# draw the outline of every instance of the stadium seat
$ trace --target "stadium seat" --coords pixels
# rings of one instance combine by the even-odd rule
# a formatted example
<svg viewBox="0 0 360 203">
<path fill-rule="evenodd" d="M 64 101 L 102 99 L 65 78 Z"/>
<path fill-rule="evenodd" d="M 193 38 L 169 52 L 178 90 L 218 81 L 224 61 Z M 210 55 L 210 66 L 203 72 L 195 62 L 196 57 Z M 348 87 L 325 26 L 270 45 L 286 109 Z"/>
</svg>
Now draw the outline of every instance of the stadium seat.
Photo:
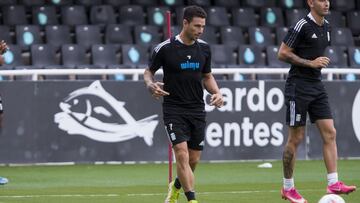
<svg viewBox="0 0 360 203">
<path fill-rule="evenodd" d="M 231 10 L 233 22 L 234 27 L 235 26 L 239 26 L 243 28 L 245 28 L 257 26 L 257 24 L 255 16 L 255 12 L 253 8 L 234 8 Z"/>
<path fill-rule="evenodd" d="M 157 0 L 132 0 L 132 4 L 137 5 L 141 5 L 146 7 L 151 6 L 157 6 L 158 4 Z"/>
<path fill-rule="evenodd" d="M 110 44 L 127 44 L 132 43 L 134 42 L 132 34 L 132 27 L 127 25 L 121 24 L 110 24 L 106 26 L 105 33 L 105 43 Z"/>
<path fill-rule="evenodd" d="M 233 26 L 225 26 L 220 28 L 220 39 L 221 43 L 229 46 L 236 47 L 241 44 L 245 44 L 245 41 L 242 28 L 241 27 Z"/>
<path fill-rule="evenodd" d="M 240 1 L 238 0 L 214 0 L 214 5 L 216 6 L 230 8 L 235 8 L 240 7 Z"/>
<path fill-rule="evenodd" d="M 217 26 L 226 26 L 230 25 L 230 23 L 227 12 L 225 7 L 209 7 L 206 11 L 208 16 L 206 20 L 208 25 Z"/>
<path fill-rule="evenodd" d="M 265 48 L 267 49 L 266 50 L 267 62 L 269 68 L 290 68 L 290 64 L 279 60 L 277 56 L 278 55 L 278 51 L 279 47 L 277 46 L 269 46 Z"/>
<path fill-rule="evenodd" d="M 141 25 L 145 24 L 145 19 L 143 13 L 143 9 L 141 6 L 137 5 L 127 5 L 125 6 L 121 6 L 119 10 L 119 22 L 120 24 L 133 25 Z"/>
<path fill-rule="evenodd" d="M 116 7 L 121 6 L 128 5 L 130 4 L 130 0 L 103 0 L 103 4 L 108 5 L 110 5 Z"/>
<path fill-rule="evenodd" d="M 332 28 L 333 27 L 345 27 L 345 20 L 340 11 L 333 10 L 329 12 L 331 13 L 325 17 L 329 22 Z"/>
<path fill-rule="evenodd" d="M 90 12 L 90 23 L 93 24 L 99 24 L 103 26 L 109 24 L 114 24 L 117 22 L 115 12 L 112 6 L 108 5 L 95 5 L 97 6 L 92 6 Z"/>
<path fill-rule="evenodd" d="M 347 12 L 347 18 L 348 26 L 351 30 L 353 35 L 360 35 L 360 8 L 359 11 L 353 11 Z"/>
<path fill-rule="evenodd" d="M 332 0 L 330 5 L 333 10 L 335 10 L 343 12 L 347 12 L 355 9 L 355 0 Z"/>
<path fill-rule="evenodd" d="M 122 45 L 121 48 L 121 60 L 123 65 L 128 68 L 135 68 L 143 66 L 143 67 L 147 65 L 149 61 L 149 57 L 148 48 L 150 47 L 143 45 L 133 45 L 130 44 L 126 45 Z"/>
<path fill-rule="evenodd" d="M 249 30 L 249 38 L 250 44 L 264 48 L 265 46 L 274 45 L 274 40 L 272 39 L 271 32 L 270 28 L 266 27 L 250 27 Z"/>
<path fill-rule="evenodd" d="M 4 25 L 0 25 L 0 41 L 3 40 L 8 44 L 13 44 L 14 42 L 13 38 L 12 38 L 10 30 L 10 26 Z"/>
<path fill-rule="evenodd" d="M 306 1 L 302 0 L 280 0 L 279 2 L 279 6 L 284 9 L 293 9 L 298 8 L 296 9 L 303 8 L 304 8 L 304 2 Z"/>
<path fill-rule="evenodd" d="M 265 67 L 265 58 L 262 54 L 262 51 L 260 47 L 249 45 L 240 45 L 238 49 L 238 59 L 239 67 L 242 68 L 250 68 Z M 251 80 L 255 79 L 255 74 L 240 74 L 234 76 L 234 80 Z"/>
<path fill-rule="evenodd" d="M 99 5 L 103 4 L 102 3 L 102 0 L 76 0 L 76 2 L 75 0 L 76 4 L 81 5 L 88 7 Z"/>
<path fill-rule="evenodd" d="M 76 27 L 76 40 L 77 44 L 83 45 L 86 49 L 90 49 L 91 45 L 94 44 L 102 44 L 102 41 L 100 27 L 97 25 L 79 25 L 77 26 Z"/>
<path fill-rule="evenodd" d="M 264 26 L 274 28 L 281 26 L 284 26 L 284 20 L 282 12 L 283 11 L 279 8 L 275 8 L 261 8 L 260 19 L 261 17 L 261 26 Z"/>
<path fill-rule="evenodd" d="M 345 53 L 345 47 L 335 46 L 330 46 L 326 48 L 325 51 L 324 55 L 330 58 L 330 63 L 328 66 L 328 68 L 348 68 L 348 59 L 346 54 Z M 347 80 L 351 80 L 351 76 L 352 78 L 353 74 L 335 74 L 333 77 L 336 79 Z"/>
<path fill-rule="evenodd" d="M 331 68 L 344 68 L 348 67 L 347 59 L 343 48 L 338 46 L 330 46 L 326 48 L 325 51 L 324 55 L 330 58 L 330 63 L 328 67 Z"/>
<path fill-rule="evenodd" d="M 135 43 L 137 44 L 150 45 L 160 43 L 161 39 L 161 35 L 159 33 L 159 29 L 157 26 L 145 25 L 138 25 L 140 26 L 135 26 L 134 30 L 135 36 Z"/>
<path fill-rule="evenodd" d="M 185 5 L 184 4 L 184 0 L 160 0 L 160 4 L 166 6 L 173 7 L 175 6 L 176 7 Z"/>
<path fill-rule="evenodd" d="M 74 0 L 53 0 L 49 1 L 46 1 L 49 3 L 56 6 L 65 6 L 72 5 L 74 4 Z"/>
<path fill-rule="evenodd" d="M 32 8 L 32 23 L 36 25 L 43 25 L 41 26 L 50 25 L 54 25 L 59 24 L 59 21 L 57 17 L 56 8 L 53 6 L 42 6 L 38 7 L 38 6 Z"/>
<path fill-rule="evenodd" d="M 24 25 L 28 24 L 28 20 L 27 22 L 25 7 L 22 5 L 13 5 L 9 6 L 5 6 L 1 7 L 3 21 L 4 25 L 12 25 L 10 26 L 19 25 Z"/>
<path fill-rule="evenodd" d="M 348 50 L 348 55 L 350 66 L 350 68 L 360 68 L 360 47 L 349 47 Z"/>
<path fill-rule="evenodd" d="M 293 26 L 301 19 L 305 17 L 308 13 L 309 12 L 305 9 L 289 9 L 285 11 L 286 25 L 288 27 Z"/>
<path fill-rule="evenodd" d="M 50 44 L 56 47 L 59 47 L 64 44 L 71 44 L 72 42 L 72 40 L 70 32 L 70 27 L 67 25 L 49 25 L 45 27 L 45 29 L 46 43 Z"/>
<path fill-rule="evenodd" d="M 260 9 L 258 8 L 268 7 L 272 7 L 276 6 L 275 0 L 244 0 L 243 2 L 244 6 L 246 6 L 255 8 Z"/>
<path fill-rule="evenodd" d="M 8 6 L 17 4 L 17 0 L 1 0 L 0 3 L 1 8 L 3 6 Z"/>
<path fill-rule="evenodd" d="M 111 44 L 104 45 L 106 44 L 95 44 L 97 45 L 92 45 L 91 51 L 92 55 L 92 64 L 100 68 L 112 68 L 116 66 L 118 66 L 119 63 L 117 57 L 117 53 L 116 46 L 115 46 Z"/>
<path fill-rule="evenodd" d="M 16 38 L 17 44 L 21 46 L 23 49 L 24 50 L 28 50 L 30 45 L 37 44 L 41 44 L 43 41 L 40 33 L 40 29 L 39 26 L 33 25 L 17 25 L 16 28 Z"/>
<path fill-rule="evenodd" d="M 80 5 L 76 5 L 74 6 L 67 6 L 61 7 L 61 16 L 62 24 L 74 26 L 77 25 L 84 25 L 88 24 L 88 19 L 86 13 L 85 7 Z"/>
<path fill-rule="evenodd" d="M 166 23 L 166 11 L 170 10 L 168 9 L 170 8 L 163 6 L 165 7 L 148 7 L 147 10 L 148 24 L 151 25 L 160 26 L 164 26 Z"/>
<path fill-rule="evenodd" d="M 56 69 L 63 68 L 63 66 L 59 65 L 60 61 L 60 57 L 57 57 L 56 50 L 55 46 L 44 44 L 40 45 L 33 45 L 31 46 L 31 50 L 32 68 L 34 67 L 37 69 L 44 69 L 42 68 L 49 69 Z M 44 79 L 51 80 L 65 80 L 69 79 L 69 75 L 46 75 L 41 77 Z"/>
<path fill-rule="evenodd" d="M 210 44 L 212 55 L 212 67 L 217 68 L 225 68 L 229 65 L 236 65 L 237 62 L 235 57 L 234 56 L 234 48 L 230 46 L 226 45 L 218 45 L 212 44 L 211 46 Z"/>
<path fill-rule="evenodd" d="M 182 27 L 180 26 L 171 26 L 171 36 L 175 36 L 179 34 L 180 34 Z M 163 34 L 164 32 L 163 39 L 164 40 L 166 40 L 168 37 L 167 28 L 166 25 L 163 29 Z"/>
<path fill-rule="evenodd" d="M 37 44 L 31 46 L 31 53 L 30 51 L 31 56 L 32 66 L 36 66 L 40 68 L 45 68 L 46 66 L 55 65 L 59 65 L 59 60 L 56 59 L 56 49 L 54 46 L 47 44 Z"/>
<path fill-rule="evenodd" d="M 216 32 L 217 32 L 216 27 L 212 26 L 206 26 L 206 27 L 203 33 L 200 37 L 200 39 L 201 39 L 205 41 L 209 44 L 217 44 L 219 43 Z"/>
<path fill-rule="evenodd" d="M 4 61 L 5 62 L 3 66 L 6 69 L 11 69 L 17 66 L 21 66 L 25 65 L 22 58 L 22 50 L 20 46 L 12 44 L 8 44 L 9 49 L 4 55 L 3 53 Z"/>
<path fill-rule="evenodd" d="M 331 35 L 331 45 L 340 46 L 353 46 L 354 44 L 354 40 L 351 32 L 349 28 L 332 28 Z"/>
<path fill-rule="evenodd" d="M 19 0 L 19 4 L 22 5 L 26 6 L 27 7 L 39 6 L 43 6 L 45 4 L 45 0 Z"/>
<path fill-rule="evenodd" d="M 73 69 L 78 67 L 76 66 L 82 65 L 89 64 L 88 60 L 87 59 L 86 50 L 84 46 L 75 44 L 64 44 L 66 45 L 62 45 L 61 49 L 62 63 L 63 67 L 65 68 L 69 68 Z"/>
<path fill-rule="evenodd" d="M 175 8 L 175 18 L 176 16 L 175 22 L 177 25 L 182 26 L 183 24 L 183 11 L 185 7 L 183 6 L 179 6 Z M 173 22 L 172 24 L 174 24 Z"/>
<path fill-rule="evenodd" d="M 93 65 L 100 68 L 104 68 L 115 69 L 121 68 L 123 67 L 119 65 L 119 60 L 117 57 L 117 47 L 113 45 L 109 44 L 111 45 L 93 45 L 92 48 L 92 61 Z M 107 76 L 109 79 L 114 80 L 122 80 L 129 79 L 132 77 L 126 77 L 125 75 L 121 74 L 112 74 Z"/>
<path fill-rule="evenodd" d="M 211 6 L 211 0 L 188 0 L 188 5 L 197 5 L 203 7 L 207 7 Z"/>
<path fill-rule="evenodd" d="M 289 28 L 287 27 L 278 27 L 275 32 L 276 34 L 276 41 L 277 45 L 281 45 L 281 44 L 283 41 L 288 32 Z"/>
<path fill-rule="evenodd" d="M 246 45 L 240 45 L 239 48 L 238 57 L 239 55 L 239 63 L 241 67 L 255 68 L 260 67 L 265 67 L 265 57 L 263 57 L 261 48 L 257 47 L 258 46 Z"/>
<path fill-rule="evenodd" d="M 14 69 L 15 68 L 13 67 L 25 65 L 23 63 L 22 56 L 22 52 L 21 47 L 12 44 L 8 44 L 9 50 L 5 53 L 3 54 L 4 64 L 0 66 L 2 70 L 10 70 Z M 0 81 L 7 80 L 12 80 L 15 78 L 12 76 L 0 76 Z"/>
</svg>

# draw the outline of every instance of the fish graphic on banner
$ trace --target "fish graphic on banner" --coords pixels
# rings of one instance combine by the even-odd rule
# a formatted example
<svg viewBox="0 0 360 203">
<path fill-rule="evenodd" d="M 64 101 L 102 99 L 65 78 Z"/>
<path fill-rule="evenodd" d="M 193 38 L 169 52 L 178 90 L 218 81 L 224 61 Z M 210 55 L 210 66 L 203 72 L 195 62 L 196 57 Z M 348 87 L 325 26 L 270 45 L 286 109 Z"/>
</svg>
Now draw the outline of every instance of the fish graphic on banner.
<svg viewBox="0 0 360 203">
<path fill-rule="evenodd" d="M 90 86 L 78 89 L 70 93 L 59 105 L 61 112 L 55 114 L 54 118 L 54 122 L 58 124 L 58 128 L 72 135 L 76 134 L 85 136 L 93 140 L 101 142 L 120 142 L 129 140 L 138 137 L 143 138 L 145 142 L 148 146 L 152 146 L 153 142 L 154 132 L 159 122 L 158 120 L 154 120 L 159 116 L 156 114 L 136 121 L 133 116 L 129 113 L 125 107 L 125 102 L 119 101 L 116 99 L 104 89 L 99 81 L 95 81 Z M 95 102 L 92 101 L 95 100 L 100 101 L 100 104 Z M 124 121 L 124 123 L 119 123 L 120 119 Z"/>
</svg>

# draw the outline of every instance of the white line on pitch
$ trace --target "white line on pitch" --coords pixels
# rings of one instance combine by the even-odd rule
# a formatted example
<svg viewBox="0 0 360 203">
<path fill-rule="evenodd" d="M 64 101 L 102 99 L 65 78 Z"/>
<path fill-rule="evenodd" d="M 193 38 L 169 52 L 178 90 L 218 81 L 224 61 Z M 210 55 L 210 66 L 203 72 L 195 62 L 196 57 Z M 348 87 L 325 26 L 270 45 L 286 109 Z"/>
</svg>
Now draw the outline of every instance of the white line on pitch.
<svg viewBox="0 0 360 203">
<path fill-rule="evenodd" d="M 52 195 L 0 195 L 0 199 L 3 198 L 33 198 L 50 197 L 118 197 L 122 195 L 118 194 L 54 194 Z"/>
<path fill-rule="evenodd" d="M 121 194 L 54 194 L 50 195 L 0 195 L 0 199 L 3 198 L 33 198 L 52 197 L 62 197 L 66 198 L 73 197 L 117 197 L 124 196 Z M 262 193 L 275 193 L 280 191 L 278 190 L 255 190 L 251 191 L 229 191 L 209 192 L 197 192 L 197 194 L 202 195 L 224 194 L 241 194 Z M 125 195 L 135 197 L 138 196 L 163 196 L 167 194 L 165 193 L 134 193 Z M 322 190 L 309 189 L 307 190 L 300 190 L 303 191 L 324 191 Z"/>
<path fill-rule="evenodd" d="M 221 194 L 243 194 L 260 193 L 275 193 L 279 192 L 280 194 L 280 190 L 254 190 L 252 191 L 227 191 L 209 192 L 196 192 L 196 194 L 203 195 Z M 127 194 L 127 196 L 156 196 L 165 195 L 168 193 L 140 193 L 136 194 Z M 322 191 L 324 190 L 314 189 L 307 189 L 303 190 L 298 190 L 301 191 Z"/>
</svg>

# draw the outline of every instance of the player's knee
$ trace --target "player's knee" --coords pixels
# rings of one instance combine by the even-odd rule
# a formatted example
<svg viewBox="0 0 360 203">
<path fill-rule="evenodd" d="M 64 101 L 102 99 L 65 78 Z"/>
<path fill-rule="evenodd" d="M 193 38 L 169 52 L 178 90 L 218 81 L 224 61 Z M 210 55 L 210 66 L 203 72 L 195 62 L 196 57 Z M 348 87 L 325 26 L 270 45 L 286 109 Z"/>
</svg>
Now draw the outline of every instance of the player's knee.
<svg viewBox="0 0 360 203">
<path fill-rule="evenodd" d="M 197 162 L 198 163 L 200 159 L 200 157 L 190 157 L 189 160 L 189 164 L 192 166 L 196 166 Z"/>
<path fill-rule="evenodd" d="M 183 149 L 181 149 L 176 151 L 175 150 L 176 161 L 179 163 L 188 163 L 189 159 L 189 155 L 187 150 Z"/>
<path fill-rule="evenodd" d="M 333 126 L 333 128 L 330 128 L 325 131 L 324 140 L 326 143 L 330 142 L 334 142 L 336 139 L 336 130 Z"/>
</svg>

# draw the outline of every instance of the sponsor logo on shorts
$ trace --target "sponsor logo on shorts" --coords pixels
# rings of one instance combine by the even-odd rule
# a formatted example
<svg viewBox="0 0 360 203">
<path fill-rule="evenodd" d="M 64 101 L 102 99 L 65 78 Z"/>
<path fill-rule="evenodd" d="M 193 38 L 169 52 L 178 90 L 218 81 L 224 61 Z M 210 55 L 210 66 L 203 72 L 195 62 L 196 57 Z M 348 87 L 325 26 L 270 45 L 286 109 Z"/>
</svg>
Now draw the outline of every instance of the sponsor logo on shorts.
<svg viewBox="0 0 360 203">
<path fill-rule="evenodd" d="M 176 140 L 176 136 L 174 132 L 173 131 L 170 135 L 171 140 L 174 141 Z"/>
</svg>

